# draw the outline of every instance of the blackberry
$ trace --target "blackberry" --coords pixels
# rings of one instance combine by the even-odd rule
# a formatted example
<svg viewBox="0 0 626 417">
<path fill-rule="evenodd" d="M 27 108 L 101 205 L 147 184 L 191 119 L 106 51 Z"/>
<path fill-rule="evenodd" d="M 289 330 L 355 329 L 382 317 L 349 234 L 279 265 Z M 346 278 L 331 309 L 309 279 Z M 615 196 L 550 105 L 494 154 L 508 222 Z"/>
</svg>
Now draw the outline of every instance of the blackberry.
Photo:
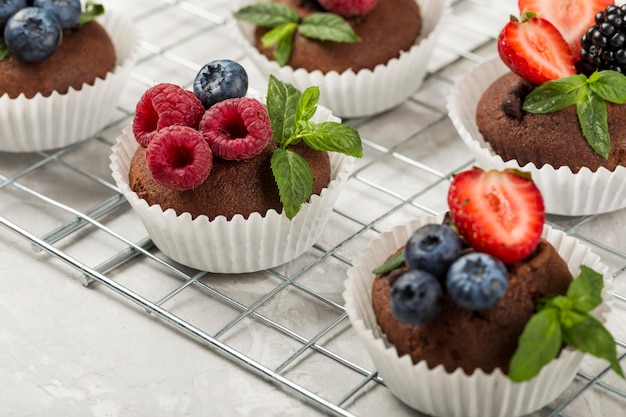
<svg viewBox="0 0 626 417">
<path fill-rule="evenodd" d="M 614 70 L 626 74 L 626 5 L 618 6 L 612 5 L 599 12 L 595 16 L 595 25 L 589 27 L 581 39 L 581 53 L 580 51 L 581 62 L 590 66 L 594 70 Z"/>
</svg>

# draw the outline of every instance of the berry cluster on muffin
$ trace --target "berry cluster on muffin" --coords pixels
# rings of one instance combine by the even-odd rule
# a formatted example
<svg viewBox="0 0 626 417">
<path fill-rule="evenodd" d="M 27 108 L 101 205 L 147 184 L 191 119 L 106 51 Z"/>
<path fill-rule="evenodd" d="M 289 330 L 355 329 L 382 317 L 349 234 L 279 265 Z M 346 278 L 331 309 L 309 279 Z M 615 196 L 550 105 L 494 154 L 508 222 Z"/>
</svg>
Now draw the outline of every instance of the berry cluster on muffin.
<svg viewBox="0 0 626 417">
<path fill-rule="evenodd" d="M 477 111 L 479 128 L 494 150 L 506 159 L 516 159 L 522 164 L 533 162 L 538 166 L 549 164 L 555 167 L 569 166 L 575 173 L 585 166 L 594 171 L 603 166 L 610 170 L 626 163 L 620 132 L 626 110 L 622 105 L 626 102 L 626 95 L 622 92 L 626 82 L 620 62 L 626 64 L 626 27 L 621 27 L 626 6 L 615 6 L 612 0 L 577 1 L 574 7 L 569 1 L 521 0 L 519 4 L 521 18 L 513 18 L 504 27 L 498 38 L 498 52 L 501 59 L 523 82 L 507 76 L 506 81 L 508 88 L 501 99 L 501 110 L 508 118 L 493 117 L 493 107 L 488 103 L 493 93 L 487 92 Z M 564 147 L 576 146 L 575 154 L 557 152 L 559 142 Z M 502 138 L 503 125 L 507 126 L 515 140 Z M 546 139 L 536 139 L 530 132 L 535 131 L 539 137 L 550 133 Z M 523 135 L 533 142 L 520 143 Z M 566 123 L 570 125 L 569 129 L 560 127 Z M 543 142 L 551 149 L 542 149 Z M 490 123 L 488 118 L 499 119 Z"/>
<path fill-rule="evenodd" d="M 137 104 L 133 125 L 134 136 L 145 152 L 146 165 L 154 180 L 163 187 L 176 191 L 193 193 L 200 185 L 212 182 L 211 174 L 215 157 L 227 162 L 226 169 L 233 173 L 221 172 L 215 181 L 224 181 L 223 175 L 237 176 L 238 162 L 249 161 L 262 154 L 269 157 L 268 171 L 251 175 L 266 175 L 271 171 L 283 210 L 288 218 L 293 218 L 314 191 L 314 176 L 307 160 L 292 149 L 305 145 L 326 159 L 326 151 L 340 152 L 359 158 L 362 154 L 360 138 L 356 130 L 346 125 L 332 121 L 314 123 L 310 121 L 317 108 L 319 90 L 313 87 L 301 92 L 271 76 L 269 83 L 266 105 L 256 98 L 246 96 L 248 85 L 247 73 L 241 65 L 231 60 L 218 60 L 206 64 L 197 74 L 192 91 L 169 83 L 157 84 L 146 91 Z M 146 184 L 136 183 L 131 177 L 131 187 L 143 192 Z M 264 199 L 265 188 L 253 193 Z M 211 198 L 237 198 L 230 195 Z M 211 200 L 204 204 L 210 210 Z M 325 183 L 319 185 L 325 187 L 328 181 L 329 171 Z M 239 212 L 247 217 L 251 212 Z"/>
<path fill-rule="evenodd" d="M 498 368 L 518 383 L 535 377 L 545 365 L 557 357 L 564 344 L 569 345 L 608 360 L 613 370 L 623 376 L 611 335 L 589 312 L 601 303 L 602 275 L 584 266 L 575 280 L 563 261 L 549 242 L 541 238 L 545 218 L 541 194 L 529 177 L 518 171 L 487 171 L 473 169 L 457 174 L 451 184 L 448 195 L 449 218 L 441 224 L 427 224 L 416 230 L 400 251 L 377 270 L 372 289 L 372 302 L 381 329 L 400 354 L 409 354 L 414 363 L 425 360 L 431 368 L 442 364 L 449 373 L 461 368 L 469 375 L 479 368 L 488 373 Z M 540 357 L 533 355 L 538 349 L 545 353 Z M 574 321 L 568 320 L 573 316 L 579 317 Z"/>
</svg>

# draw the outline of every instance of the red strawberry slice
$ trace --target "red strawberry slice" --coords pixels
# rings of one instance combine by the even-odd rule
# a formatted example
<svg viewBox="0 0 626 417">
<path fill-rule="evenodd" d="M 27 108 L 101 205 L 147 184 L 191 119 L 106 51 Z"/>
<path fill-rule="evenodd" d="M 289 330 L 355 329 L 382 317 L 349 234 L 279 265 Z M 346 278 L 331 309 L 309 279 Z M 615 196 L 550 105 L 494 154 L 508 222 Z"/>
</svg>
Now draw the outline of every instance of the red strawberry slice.
<svg viewBox="0 0 626 417">
<path fill-rule="evenodd" d="M 539 85 L 547 81 L 569 76 L 576 73 L 574 62 L 567 43 L 555 26 L 548 21 L 529 13 L 524 14 L 521 21 L 513 17 L 504 27 L 498 38 L 498 52 L 502 60 L 512 71 L 535 85 Z"/>
<path fill-rule="evenodd" d="M 613 0 L 518 0 L 518 5 L 521 16 L 528 11 L 534 12 L 537 16 L 550 21 L 560 32 L 568 44 L 572 55 L 576 61 L 579 59 L 581 47 L 580 39 L 587 29 L 595 24 L 594 17 L 598 11 L 603 11 L 607 6 L 615 4 Z"/>
<path fill-rule="evenodd" d="M 451 219 L 461 236 L 477 251 L 491 254 L 507 264 L 512 264 L 525 258 L 534 250 L 539 241 L 545 220 L 543 199 L 539 190 L 527 175 L 516 170 L 497 171 L 493 170 L 487 171 L 475 168 L 456 174 L 450 186 L 448 196 L 448 203 Z"/>
</svg>

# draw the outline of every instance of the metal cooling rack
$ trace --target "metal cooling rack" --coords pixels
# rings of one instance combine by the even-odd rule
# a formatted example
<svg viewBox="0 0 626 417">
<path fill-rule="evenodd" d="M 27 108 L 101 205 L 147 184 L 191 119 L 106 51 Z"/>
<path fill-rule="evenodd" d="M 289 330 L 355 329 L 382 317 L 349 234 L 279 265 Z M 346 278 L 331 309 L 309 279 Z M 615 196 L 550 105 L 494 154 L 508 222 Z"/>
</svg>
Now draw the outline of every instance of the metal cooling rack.
<svg viewBox="0 0 626 417">
<path fill-rule="evenodd" d="M 361 346 L 355 343 L 341 296 L 346 271 L 364 246 L 381 231 L 420 215 L 441 213 L 445 208 L 445 195 L 451 174 L 474 163 L 446 116 L 445 99 L 456 79 L 472 66 L 495 54 L 495 36 L 510 14 L 515 12 L 516 2 L 496 0 L 454 1 L 425 83 L 404 105 L 379 116 L 344 121 L 361 131 L 365 151 L 334 210 L 327 232 L 311 250 L 286 266 L 240 277 L 207 274 L 177 265 L 160 254 L 113 183 L 108 167 L 110 147 L 123 127 L 129 126 L 137 99 L 154 82 L 170 81 L 189 87 L 198 69 L 211 59 L 228 58 L 241 62 L 250 71 L 251 87 L 264 92 L 265 81 L 228 35 L 227 21 L 234 6 L 230 1 L 112 1 L 110 6 L 126 11 L 143 35 L 140 58 L 112 124 L 93 137 L 61 150 L 22 155 L 0 154 L 0 200 L 14 203 L 21 208 L 0 213 L 0 224 L 33 245 L 33 256 L 42 251 L 67 264 L 89 291 L 112 291 L 120 302 L 131 302 L 210 349 L 207 355 L 220 354 L 249 371 L 250 378 L 261 378 L 301 399 L 306 409 L 336 416 L 370 415 L 372 402 L 394 402 Z M 608 264 L 615 279 L 614 323 L 623 323 L 626 316 L 626 239 L 619 234 L 626 222 L 626 210 L 603 215 L 579 217 L 549 217 L 549 223 L 588 243 Z M 622 415 L 626 406 L 626 384 L 608 372 L 605 364 L 588 358 L 571 387 L 552 404 L 535 415 L 566 416 L 587 415 L 589 396 L 601 398 L 599 415 Z M 236 328 L 244 325 L 254 327 L 280 341 L 268 354 L 245 352 Z M 617 327 L 617 346 L 624 368 L 625 334 Z M 218 319 L 207 322 L 199 312 L 212 311 Z M 413 411 L 399 405 L 397 415 L 416 415 Z M 142 283 L 132 277 L 150 273 L 151 281 Z M 201 307 L 185 308 L 190 300 Z"/>
</svg>

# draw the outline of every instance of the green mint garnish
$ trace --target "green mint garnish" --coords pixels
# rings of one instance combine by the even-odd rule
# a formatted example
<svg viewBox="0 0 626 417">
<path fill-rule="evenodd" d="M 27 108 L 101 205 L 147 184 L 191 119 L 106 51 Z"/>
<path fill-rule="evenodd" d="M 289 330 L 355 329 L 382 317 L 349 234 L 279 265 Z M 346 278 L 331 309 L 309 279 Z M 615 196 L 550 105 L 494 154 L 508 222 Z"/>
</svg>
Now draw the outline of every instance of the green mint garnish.
<svg viewBox="0 0 626 417">
<path fill-rule="evenodd" d="M 608 361 L 612 369 L 623 378 L 624 374 L 618 360 L 614 339 L 605 327 L 589 313 L 602 302 L 601 293 L 603 285 L 603 275 L 583 265 L 577 278 L 573 280 L 565 296 L 559 295 L 545 298 L 538 303 L 538 311 L 527 324 L 520 338 L 518 347 L 510 363 L 509 378 L 516 382 L 526 381 L 537 375 L 544 366 L 557 357 L 563 343 Z"/>
<path fill-rule="evenodd" d="M 330 151 L 343 153 L 350 156 L 357 157 L 362 157 L 362 147 L 360 137 L 356 130 L 339 122 L 312 123 L 310 120 L 316 111 L 319 98 L 319 87 L 309 87 L 302 93 L 290 84 L 281 82 L 271 74 L 269 80 L 267 98 L 267 107 L 272 126 L 274 140 L 278 143 L 278 147 L 271 156 L 271 168 L 279 190 L 279 195 L 286 215 L 290 220 L 298 213 L 302 205 L 310 198 L 313 187 L 313 180 L 311 170 L 307 162 L 296 153 L 288 149 L 289 145 L 295 144 L 302 140 L 311 148 L 320 151 Z"/>
<path fill-rule="evenodd" d="M 0 61 L 4 60 L 10 53 L 10 52 L 3 37 L 2 39 L 0 36 Z"/>
<path fill-rule="evenodd" d="M 333 13 L 317 12 L 311 14 L 301 20 L 296 12 L 288 6 L 271 2 L 269 3 L 262 3 L 246 6 L 234 12 L 234 17 L 270 29 L 260 40 L 264 48 L 274 47 L 274 57 L 281 66 L 285 65 L 289 60 L 293 46 L 293 39 L 296 29 L 302 36 L 323 41 L 344 42 L 359 42 L 360 38 L 356 35 L 348 22 L 341 17 Z"/>
<path fill-rule="evenodd" d="M 85 5 L 85 9 L 79 18 L 78 23 L 83 24 L 95 19 L 100 16 L 104 15 L 105 11 L 104 6 L 100 4 L 95 3 L 91 1 L 87 1 Z"/>
<path fill-rule="evenodd" d="M 576 106 L 578 120 L 585 138 L 587 142 L 596 153 L 607 160 L 611 148 L 607 116 L 606 101 L 621 105 L 626 103 L 626 75 L 610 70 L 602 70 L 587 77 L 581 74 L 574 75 L 556 80 L 549 81 L 535 88 L 525 99 L 523 109 L 529 113 L 540 114 L 552 113 L 572 105 Z"/>
<path fill-rule="evenodd" d="M 372 269 L 372 273 L 376 275 L 381 275 L 383 276 L 388 274 L 392 271 L 398 268 L 404 264 L 405 260 L 404 254 L 404 250 L 400 250 L 400 251 L 391 257 L 387 260 L 381 265 L 373 270 Z"/>
</svg>

